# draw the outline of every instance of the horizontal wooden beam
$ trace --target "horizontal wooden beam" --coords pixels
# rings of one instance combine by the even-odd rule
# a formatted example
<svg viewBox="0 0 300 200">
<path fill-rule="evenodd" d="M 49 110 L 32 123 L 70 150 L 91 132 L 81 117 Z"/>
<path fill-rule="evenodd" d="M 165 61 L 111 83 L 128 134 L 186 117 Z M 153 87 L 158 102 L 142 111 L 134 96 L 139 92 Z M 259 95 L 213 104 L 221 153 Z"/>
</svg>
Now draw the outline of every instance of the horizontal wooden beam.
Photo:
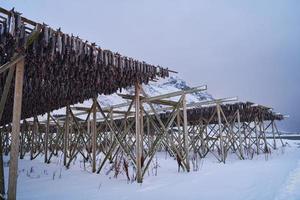
<svg viewBox="0 0 300 200">
<path fill-rule="evenodd" d="M 4 72 L 11 67 L 15 65 L 23 59 L 26 57 L 23 55 L 19 54 L 15 56 L 14 56 L 11 61 L 8 62 L 4 64 L 0 67 L 0 74 Z"/>
</svg>

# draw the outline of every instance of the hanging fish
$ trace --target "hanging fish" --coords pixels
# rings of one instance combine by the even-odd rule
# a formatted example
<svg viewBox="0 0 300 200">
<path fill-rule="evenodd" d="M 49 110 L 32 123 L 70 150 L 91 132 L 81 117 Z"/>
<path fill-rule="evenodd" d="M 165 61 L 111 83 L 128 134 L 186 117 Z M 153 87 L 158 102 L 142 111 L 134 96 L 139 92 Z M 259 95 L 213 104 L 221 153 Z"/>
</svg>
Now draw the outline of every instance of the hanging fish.
<svg viewBox="0 0 300 200">
<path fill-rule="evenodd" d="M 116 59 L 114 53 L 111 52 L 111 66 L 115 67 L 116 65 Z"/>
<path fill-rule="evenodd" d="M 19 40 L 18 44 L 19 42 L 19 47 L 24 48 L 26 37 L 25 25 L 24 24 L 21 24 L 20 28 L 19 26 Z"/>
<path fill-rule="evenodd" d="M 82 41 L 83 40 L 78 39 L 78 56 L 82 56 L 81 55 L 83 51 L 83 45 L 84 45 Z"/>
<path fill-rule="evenodd" d="M 3 35 L 4 33 L 4 28 L 2 24 L 0 24 L 0 42 L 3 43 L 5 43 L 2 41 L 4 37 Z"/>
<path fill-rule="evenodd" d="M 43 37 L 44 45 L 47 46 L 48 46 L 49 40 L 49 31 L 47 26 L 44 26 L 43 29 Z"/>
<path fill-rule="evenodd" d="M 9 34 L 12 34 L 10 35 L 15 36 L 15 22 L 16 24 L 15 19 L 15 15 L 13 9 L 10 13 L 9 22 L 9 29 L 8 27 Z"/>
<path fill-rule="evenodd" d="M 20 30 L 22 23 L 20 14 L 16 14 L 16 27 L 18 31 Z"/>
<path fill-rule="evenodd" d="M 76 54 L 77 47 L 76 43 L 76 39 L 73 35 L 71 36 L 72 40 L 71 38 L 72 44 L 72 49 Z"/>
<path fill-rule="evenodd" d="M 56 37 L 54 37 L 53 33 L 53 29 L 49 28 L 49 36 L 50 40 L 51 44 L 50 42 L 51 46 L 50 54 L 51 56 L 51 60 L 55 59 L 54 58 L 55 51 Z"/>
<path fill-rule="evenodd" d="M 58 32 L 57 35 L 56 48 L 56 52 L 58 52 L 61 56 L 62 52 L 62 40 L 61 33 Z"/>
<path fill-rule="evenodd" d="M 62 55 L 64 59 L 66 50 L 67 39 L 66 34 L 62 34 L 62 53 L 64 55 Z"/>
<path fill-rule="evenodd" d="M 99 58 L 101 62 L 102 64 L 104 59 L 103 51 L 100 47 L 99 50 L 100 58 Z"/>
<path fill-rule="evenodd" d="M 107 66 L 108 64 L 108 57 L 106 49 L 103 53 L 104 55 L 104 65 Z"/>
<path fill-rule="evenodd" d="M 84 54 L 87 55 L 88 55 L 89 49 L 87 44 L 88 42 L 87 40 L 84 45 Z"/>
<path fill-rule="evenodd" d="M 93 62 L 96 67 L 97 60 L 98 54 L 98 53 L 95 43 L 93 43 L 92 46 L 92 52 Z"/>
</svg>

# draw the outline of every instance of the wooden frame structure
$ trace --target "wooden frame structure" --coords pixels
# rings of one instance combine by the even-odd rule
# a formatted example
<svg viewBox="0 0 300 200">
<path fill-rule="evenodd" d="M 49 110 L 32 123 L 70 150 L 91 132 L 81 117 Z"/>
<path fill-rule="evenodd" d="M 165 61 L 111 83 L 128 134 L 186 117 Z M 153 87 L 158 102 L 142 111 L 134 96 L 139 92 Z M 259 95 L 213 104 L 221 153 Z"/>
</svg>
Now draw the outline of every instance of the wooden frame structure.
<svg viewBox="0 0 300 200">
<path fill-rule="evenodd" d="M 66 106 L 81 102 L 90 98 L 95 97 L 99 94 L 111 94 L 122 88 L 138 84 L 146 83 L 157 78 L 163 78 L 168 76 L 171 71 L 162 67 L 148 64 L 98 47 L 93 43 L 89 43 L 77 37 L 63 33 L 60 29 L 55 30 L 44 24 L 37 23 L 24 17 L 13 9 L 10 11 L 0 7 L 0 90 L 1 94 L 0 109 L 0 125 L 5 126 L 12 123 L 12 130 L 10 150 L 10 165 L 8 191 L 8 199 L 16 199 L 16 193 L 18 161 L 19 150 L 22 157 L 24 152 L 23 146 L 19 149 L 20 120 L 32 117 L 35 117 L 35 123 L 37 123 L 36 116 L 46 113 L 48 113 L 45 133 L 42 139 L 45 157 L 45 162 L 49 162 L 53 153 L 48 145 L 51 143 L 50 116 L 50 111 Z M 71 109 L 67 109 L 67 114 L 64 139 L 65 145 L 63 148 L 65 153 L 64 162 L 67 167 L 78 151 L 73 150 L 67 155 L 68 145 L 75 141 L 69 141 L 69 136 L 68 132 L 71 128 L 68 122 L 72 115 Z M 0 170 L 1 180 L 0 192 L 3 198 L 5 192 L 4 185 L 3 170 Z M 32 137 L 33 142 L 36 138 L 38 124 L 34 125 Z M 36 145 L 32 142 L 31 156 L 34 158 Z M 21 137 L 21 145 L 27 141 L 22 132 Z M 93 124 L 93 138 L 95 138 L 95 121 Z M 80 133 L 77 140 L 84 140 Z M 96 144 L 94 142 L 93 147 L 94 152 Z M 74 147 L 70 146 L 76 150 L 77 142 Z M 0 162 L 3 162 L 1 153 Z M 95 151 L 93 155 L 95 160 Z M 4 163 L 0 163 L 2 167 Z"/>
<path fill-rule="evenodd" d="M 92 173 L 100 173 L 105 165 L 109 162 L 117 165 L 122 161 L 125 169 L 130 165 L 134 167 L 136 181 L 141 183 L 155 156 L 158 151 L 164 150 L 177 161 L 178 171 L 183 170 L 189 172 L 191 168 L 191 161 L 195 155 L 203 158 L 210 153 L 220 161 L 225 163 L 228 153 L 233 151 L 240 159 L 251 158 L 254 153 L 271 153 L 270 148 L 277 148 L 275 136 L 279 134 L 275 121 L 284 119 L 282 115 L 277 115 L 265 107 L 249 103 L 224 104 L 238 99 L 220 99 L 188 104 L 186 96 L 191 93 L 207 90 L 207 86 L 202 86 L 162 95 L 151 97 L 143 90 L 142 83 L 146 84 L 153 79 L 167 77 L 170 70 L 128 58 L 107 50 L 103 50 L 76 37 L 62 33 L 60 29 L 55 31 L 44 24 L 40 24 L 24 18 L 18 13 L 0 8 L 0 64 L 0 89 L 1 93 L 0 110 L 0 148 L 6 155 L 10 154 L 10 163 L 8 193 L 8 199 L 16 199 L 16 194 L 18 158 L 23 159 L 25 155 L 29 153 L 31 160 L 43 155 L 45 163 L 50 163 L 55 156 L 63 155 L 63 163 L 67 169 L 79 154 L 85 162 L 90 162 Z M 101 106 L 96 97 L 100 94 L 111 94 L 119 89 L 133 85 L 135 89 L 134 95 L 121 95 L 128 103 L 106 107 Z M 91 107 L 75 107 L 71 105 L 90 98 L 94 99 Z M 50 112 L 61 107 L 65 107 L 65 114 L 60 116 L 54 114 Z M 4 196 L 3 167 L 0 171 L 1 180 L 0 193 Z M 267 140 L 266 131 L 271 128 L 273 137 L 272 144 Z M 38 116 L 46 113 L 46 119 L 42 120 Z M 4 166 L 1 152 L 0 165 Z M 56 78 L 54 74 L 59 75 L 64 77 Z M 37 86 L 43 85 L 44 89 Z M 83 94 L 78 94 L 79 89 Z"/>
<path fill-rule="evenodd" d="M 282 115 L 275 114 L 268 108 L 250 103 L 231 103 L 238 98 L 219 99 L 187 104 L 186 95 L 195 92 L 206 90 L 206 86 L 195 87 L 190 89 L 152 97 L 146 94 L 141 85 L 137 84 L 135 88 L 135 95 L 128 95 L 120 94 L 123 98 L 128 99 L 128 103 L 106 107 L 102 107 L 96 98 L 90 107 L 77 107 L 67 106 L 65 115 L 59 116 L 48 113 L 44 121 L 38 121 L 38 117 L 28 120 L 24 120 L 21 127 L 21 149 L 20 158 L 23 158 L 26 153 L 30 154 L 32 160 L 39 155 L 44 155 L 45 163 L 50 163 L 53 156 L 63 155 L 64 165 L 69 168 L 73 160 L 80 155 L 86 163 L 91 162 L 91 172 L 100 173 L 107 162 L 117 164 L 121 159 L 128 164 L 132 164 L 136 170 L 135 174 L 136 181 L 141 183 L 157 151 L 165 151 L 177 161 L 178 168 L 188 172 L 191 170 L 190 162 L 196 157 L 203 158 L 211 153 L 220 162 L 225 162 L 229 153 L 233 153 L 240 159 L 252 159 L 254 154 L 269 153 L 278 146 L 276 137 L 281 137 L 275 122 L 284 119 Z M 9 138 L 10 128 L 7 124 L 1 130 L 3 138 L 4 152 L 10 152 L 10 143 Z M 272 141 L 266 137 L 267 132 L 271 133 Z M 169 100 L 174 98 L 178 100 Z"/>
</svg>

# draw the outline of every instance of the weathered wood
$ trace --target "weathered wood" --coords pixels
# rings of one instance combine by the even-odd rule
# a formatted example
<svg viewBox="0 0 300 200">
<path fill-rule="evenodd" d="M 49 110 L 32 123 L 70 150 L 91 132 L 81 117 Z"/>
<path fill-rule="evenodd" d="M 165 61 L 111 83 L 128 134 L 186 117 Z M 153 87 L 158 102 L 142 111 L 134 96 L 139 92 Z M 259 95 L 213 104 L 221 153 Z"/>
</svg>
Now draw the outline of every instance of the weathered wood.
<svg viewBox="0 0 300 200">
<path fill-rule="evenodd" d="M 187 128 L 188 124 L 187 117 L 186 98 L 186 96 L 185 94 L 181 95 L 183 96 L 182 102 L 183 112 L 183 131 L 184 137 L 183 135 L 184 139 L 184 147 L 186 162 L 185 160 L 186 164 L 186 169 L 188 173 L 190 170 L 189 153 L 189 149 L 188 132 Z"/>
<path fill-rule="evenodd" d="M 238 131 L 239 147 L 240 155 L 241 153 L 241 158 L 244 159 L 243 144 L 242 139 L 241 126 L 240 117 L 240 113 L 238 109 L 237 111 L 237 115 Z"/>
<path fill-rule="evenodd" d="M 33 126 L 31 138 L 31 144 L 30 159 L 33 160 L 34 158 L 35 149 L 36 135 L 38 131 L 38 120 L 36 116 L 34 116 Z"/>
<path fill-rule="evenodd" d="M 222 128 L 222 124 L 220 110 L 221 109 L 219 104 L 217 104 L 216 109 L 217 109 L 218 121 L 218 130 L 219 138 L 220 146 L 220 150 L 221 162 L 225 163 L 225 159 L 224 144 L 223 137 Z"/>
<path fill-rule="evenodd" d="M 138 183 L 142 183 L 143 179 L 142 174 L 141 158 L 142 160 L 142 150 L 141 146 L 142 144 L 141 137 L 141 133 L 140 114 L 140 96 L 139 98 L 140 92 L 140 87 L 141 87 L 139 83 L 136 83 L 135 86 L 135 115 L 136 139 L 136 178 Z"/>
<path fill-rule="evenodd" d="M 64 137 L 63 142 L 64 162 L 64 166 L 67 166 L 68 148 L 69 138 L 69 134 L 70 128 L 69 123 L 70 119 L 69 118 L 70 106 L 68 106 L 70 105 L 66 106 L 66 113 L 65 124 Z"/>
<path fill-rule="evenodd" d="M 8 62 L 1 66 L 0 67 L 0 74 L 11 68 L 14 68 L 15 65 L 20 62 L 25 58 L 25 56 L 20 54 L 18 54 L 14 56 L 11 60 L 11 61 Z M 14 72 L 14 69 L 13 70 Z"/>
<path fill-rule="evenodd" d="M 24 67 L 24 58 L 17 63 L 16 67 L 15 86 L 14 97 L 13 116 L 12 135 L 10 159 L 9 173 L 8 188 L 8 199 L 11 200 L 15 200 L 16 198 L 17 187 L 18 165 L 18 160 L 20 137 L 19 139 L 20 127 L 20 123 L 22 107 L 22 95 L 23 89 Z"/>
<path fill-rule="evenodd" d="M 96 145 L 97 140 L 96 142 L 97 131 L 96 122 L 97 118 L 96 101 L 98 100 L 94 99 L 93 98 L 93 103 L 94 101 L 92 108 L 93 115 L 92 128 L 92 171 L 93 173 L 96 172 L 96 149 L 97 143 Z"/>
<path fill-rule="evenodd" d="M 6 79 L 2 95 L 1 94 L 0 109 L 0 121 L 1 121 L 5 106 L 7 97 L 10 89 L 11 84 L 15 70 L 15 65 L 12 67 L 11 67 L 6 78 Z"/>
<path fill-rule="evenodd" d="M 271 125 L 272 125 L 272 129 L 273 143 L 273 148 L 276 149 L 277 149 L 276 138 L 275 137 L 275 133 L 274 120 L 272 120 Z"/>
<path fill-rule="evenodd" d="M 0 132 L 0 200 L 4 200 L 5 192 L 5 184 L 4 173 L 3 158 L 3 151 L 2 140 L 2 136 L 3 132 Z"/>
<path fill-rule="evenodd" d="M 50 112 L 47 112 L 47 117 L 46 128 L 45 132 L 44 147 L 44 154 L 45 152 L 44 158 L 44 162 L 47 163 L 48 163 L 48 150 L 49 138 L 49 134 L 50 118 Z"/>
</svg>

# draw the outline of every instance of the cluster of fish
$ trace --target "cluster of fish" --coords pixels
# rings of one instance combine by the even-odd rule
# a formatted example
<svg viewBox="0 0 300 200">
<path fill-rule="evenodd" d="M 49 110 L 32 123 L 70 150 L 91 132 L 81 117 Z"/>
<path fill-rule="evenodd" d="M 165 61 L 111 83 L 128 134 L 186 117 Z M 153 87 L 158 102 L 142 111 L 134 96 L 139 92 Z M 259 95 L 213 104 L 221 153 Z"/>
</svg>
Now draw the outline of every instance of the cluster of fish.
<svg viewBox="0 0 300 200">
<path fill-rule="evenodd" d="M 155 66 L 126 57 L 108 50 L 103 50 L 95 45 L 82 40 L 75 36 L 62 33 L 60 29 L 54 30 L 46 25 L 37 24 L 33 30 L 29 33 L 23 22 L 21 16 L 12 11 L 7 20 L 9 23 L 1 23 L 0 30 L 0 63 L 1 65 L 11 60 L 14 55 L 21 52 L 26 56 L 25 61 L 25 68 L 23 92 L 22 119 L 42 114 L 71 104 L 78 103 L 90 98 L 95 97 L 99 94 L 110 94 L 115 92 L 119 89 L 134 85 L 137 82 L 147 84 L 149 81 L 159 77 L 163 78 L 169 76 L 169 70 L 159 66 Z M 11 121 L 13 93 L 13 83 L 6 106 L 2 122 L 6 123 Z M 0 75 L 0 93 L 3 89 L 7 72 Z"/>
<path fill-rule="evenodd" d="M 259 106 L 256 106 L 252 103 L 248 102 L 244 103 L 239 101 L 238 103 L 221 105 L 221 109 L 224 114 L 228 123 L 236 121 L 236 113 L 239 109 L 240 117 L 240 122 L 252 122 L 256 120 L 262 121 L 277 120 L 283 120 L 283 115 L 277 115 L 270 110 Z M 216 106 L 208 106 L 210 107 L 192 108 L 187 110 L 187 116 L 189 123 L 194 124 L 192 123 L 199 124 L 201 120 L 205 119 L 204 120 L 212 124 L 218 124 L 218 119 L 217 110 Z M 165 121 L 172 116 L 170 112 L 160 114 L 161 120 Z M 222 123 L 226 123 L 223 114 L 221 114 L 221 119 Z"/>
</svg>

